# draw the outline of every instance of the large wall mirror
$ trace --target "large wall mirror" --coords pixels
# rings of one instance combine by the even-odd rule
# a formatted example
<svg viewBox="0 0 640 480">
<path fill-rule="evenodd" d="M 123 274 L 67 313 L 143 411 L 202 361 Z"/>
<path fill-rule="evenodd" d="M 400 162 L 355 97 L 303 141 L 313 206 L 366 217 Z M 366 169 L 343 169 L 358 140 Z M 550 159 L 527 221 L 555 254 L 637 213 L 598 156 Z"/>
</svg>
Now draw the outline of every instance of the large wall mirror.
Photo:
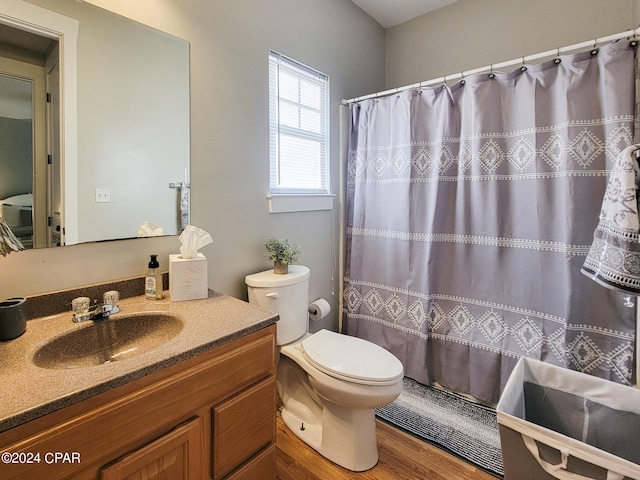
<svg viewBox="0 0 640 480">
<path fill-rule="evenodd" d="M 159 234 L 178 235 L 188 215 L 189 145 L 189 43 L 183 40 L 86 3 L 72 0 L 2 0 L 0 11 L 0 214 L 29 249 Z M 142 224 L 155 226 L 140 230 Z"/>
</svg>

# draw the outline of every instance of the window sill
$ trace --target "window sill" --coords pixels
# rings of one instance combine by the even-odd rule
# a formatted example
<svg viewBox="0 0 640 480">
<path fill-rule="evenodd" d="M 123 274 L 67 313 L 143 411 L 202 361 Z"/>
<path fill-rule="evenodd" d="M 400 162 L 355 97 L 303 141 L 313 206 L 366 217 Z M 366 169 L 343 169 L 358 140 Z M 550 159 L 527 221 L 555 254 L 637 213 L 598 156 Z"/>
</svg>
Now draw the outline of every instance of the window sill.
<svg viewBox="0 0 640 480">
<path fill-rule="evenodd" d="M 267 196 L 269 213 L 281 213 L 311 211 L 328 210 L 333 210 L 333 203 L 335 195 L 331 194 L 268 194 Z"/>
</svg>

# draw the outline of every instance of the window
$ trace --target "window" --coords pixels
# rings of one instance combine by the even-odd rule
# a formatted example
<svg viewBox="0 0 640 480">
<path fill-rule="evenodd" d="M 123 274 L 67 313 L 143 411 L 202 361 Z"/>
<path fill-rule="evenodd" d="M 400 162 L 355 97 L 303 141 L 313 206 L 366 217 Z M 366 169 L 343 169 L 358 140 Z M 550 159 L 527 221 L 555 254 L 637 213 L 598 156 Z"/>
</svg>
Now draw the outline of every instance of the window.
<svg viewBox="0 0 640 480">
<path fill-rule="evenodd" d="M 328 115 L 328 76 L 272 51 L 269 58 L 270 98 L 270 194 L 329 194 Z"/>
</svg>

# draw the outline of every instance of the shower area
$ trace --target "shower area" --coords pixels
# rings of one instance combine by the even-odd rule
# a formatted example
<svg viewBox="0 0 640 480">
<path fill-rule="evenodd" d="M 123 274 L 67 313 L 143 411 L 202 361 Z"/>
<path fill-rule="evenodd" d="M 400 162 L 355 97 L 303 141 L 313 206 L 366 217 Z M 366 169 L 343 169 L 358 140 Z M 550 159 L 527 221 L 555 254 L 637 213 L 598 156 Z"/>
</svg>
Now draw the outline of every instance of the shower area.
<svg viewBox="0 0 640 480">
<path fill-rule="evenodd" d="M 435 384 L 495 405 L 518 358 L 525 356 L 628 385 L 635 383 L 636 329 L 636 292 L 633 287 L 608 288 L 581 272 L 594 241 L 605 194 L 611 194 L 610 173 L 624 150 L 635 144 L 636 50 L 635 31 L 593 41 L 590 48 L 574 46 L 529 57 L 506 68 L 491 67 L 409 87 L 344 101 L 349 126 L 344 173 L 344 256 L 342 308 L 342 331 L 384 346 L 403 362 L 406 376 L 425 384 Z M 637 235 L 622 248 L 601 252 L 611 263 L 639 273 Z"/>
</svg>

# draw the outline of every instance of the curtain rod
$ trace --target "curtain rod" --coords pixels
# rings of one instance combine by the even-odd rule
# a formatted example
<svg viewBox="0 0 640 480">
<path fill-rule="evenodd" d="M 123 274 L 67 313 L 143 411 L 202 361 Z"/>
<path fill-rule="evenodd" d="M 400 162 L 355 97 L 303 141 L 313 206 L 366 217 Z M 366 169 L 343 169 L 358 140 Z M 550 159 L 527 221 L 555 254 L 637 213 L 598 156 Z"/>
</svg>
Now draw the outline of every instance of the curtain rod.
<svg viewBox="0 0 640 480">
<path fill-rule="evenodd" d="M 640 26 L 633 30 L 629 30 L 615 34 L 543 52 L 526 56 L 519 58 L 466 71 L 412 84 L 383 91 L 349 99 L 342 99 L 341 104 L 346 105 L 373 98 L 378 98 L 411 89 L 446 83 L 447 81 L 460 79 L 481 73 L 492 72 L 496 69 L 519 65 L 523 65 L 527 62 L 539 60 L 547 57 L 560 56 L 561 54 L 588 48 L 595 48 L 600 45 L 624 38 L 640 36 Z"/>
</svg>

